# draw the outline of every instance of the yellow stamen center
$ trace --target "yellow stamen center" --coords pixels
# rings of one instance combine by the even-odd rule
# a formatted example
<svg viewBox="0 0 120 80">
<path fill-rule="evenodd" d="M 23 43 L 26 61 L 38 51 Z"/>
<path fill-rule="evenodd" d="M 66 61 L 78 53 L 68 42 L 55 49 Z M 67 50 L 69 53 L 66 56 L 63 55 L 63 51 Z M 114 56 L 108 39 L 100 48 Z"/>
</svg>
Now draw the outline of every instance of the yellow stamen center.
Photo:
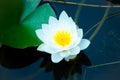
<svg viewBox="0 0 120 80">
<path fill-rule="evenodd" d="M 54 36 L 54 40 L 56 44 L 63 47 L 68 46 L 71 42 L 72 41 L 71 34 L 69 31 L 61 30 L 57 32 L 56 33 Z"/>
</svg>

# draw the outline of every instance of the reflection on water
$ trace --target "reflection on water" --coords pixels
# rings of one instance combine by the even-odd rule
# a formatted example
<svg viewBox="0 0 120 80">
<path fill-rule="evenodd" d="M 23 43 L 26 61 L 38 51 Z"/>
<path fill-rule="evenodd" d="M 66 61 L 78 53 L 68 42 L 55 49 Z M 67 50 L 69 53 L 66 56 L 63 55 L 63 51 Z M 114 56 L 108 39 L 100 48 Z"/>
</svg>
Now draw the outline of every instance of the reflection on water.
<svg viewBox="0 0 120 80">
<path fill-rule="evenodd" d="M 33 63 L 42 57 L 42 54 L 39 54 L 39 52 L 37 52 L 36 47 L 27 48 L 25 49 L 17 49 L 5 46 L 2 45 L 1 49 L 0 47 L 0 64 L 5 67 L 10 68 L 21 68 L 29 65 Z"/>
<path fill-rule="evenodd" d="M 106 0 L 112 2 L 114 4 L 120 4 L 120 0 Z"/>
<path fill-rule="evenodd" d="M 43 60 L 40 65 L 40 68 L 45 68 L 46 72 L 48 72 L 53 71 L 54 73 L 54 79 L 57 80 L 61 80 L 61 79 L 63 76 L 67 78 L 76 73 L 77 73 L 81 74 L 82 72 L 82 67 L 83 65 L 90 66 L 91 64 L 90 60 L 88 58 L 82 50 L 80 53 L 75 59 L 68 62 L 67 62 L 63 60 L 59 63 L 52 63 L 51 60 L 50 55 L 48 54 L 36 51 L 36 47 L 29 48 L 23 49 L 16 49 L 9 47 L 5 46 L 1 46 L 3 47 L 0 50 L 0 61 L 1 65 L 7 68 L 14 69 L 24 68 L 24 67 L 29 65 L 35 62 L 41 58 L 43 58 Z"/>
<path fill-rule="evenodd" d="M 44 67 L 46 70 L 46 72 L 53 71 L 54 73 L 55 80 L 61 80 L 62 77 L 66 77 L 67 78 L 76 73 L 80 73 L 81 75 L 82 71 L 82 67 L 83 65 L 90 66 L 91 64 L 90 60 L 88 58 L 84 53 L 82 50 L 80 53 L 75 59 L 68 62 L 67 62 L 63 60 L 59 63 L 56 64 L 51 62 L 49 55 L 48 54 L 45 58 L 44 56 L 44 59 L 41 65 L 40 66 L 40 67 Z"/>
</svg>

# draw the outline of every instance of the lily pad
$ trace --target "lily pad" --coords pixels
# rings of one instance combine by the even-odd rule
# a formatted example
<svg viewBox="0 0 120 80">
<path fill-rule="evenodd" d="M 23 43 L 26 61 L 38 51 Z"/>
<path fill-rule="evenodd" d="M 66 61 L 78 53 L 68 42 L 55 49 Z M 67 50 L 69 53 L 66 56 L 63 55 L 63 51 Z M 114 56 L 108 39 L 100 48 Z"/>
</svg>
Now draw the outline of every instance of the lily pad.
<svg viewBox="0 0 120 80">
<path fill-rule="evenodd" d="M 23 9 L 24 9 L 21 17 L 21 21 L 32 12 L 36 9 L 41 0 L 23 0 Z"/>
<path fill-rule="evenodd" d="M 49 16 L 55 16 L 55 14 L 53 10 L 50 5 L 46 3 L 41 5 L 37 8 L 38 3 L 34 3 L 30 5 L 26 2 L 25 1 L 26 6 L 28 6 L 27 8 L 31 8 L 32 6 L 32 9 L 27 10 L 24 6 L 23 2 L 18 0 L 16 1 L 12 0 L 11 2 L 7 0 L 6 4 L 4 1 L 0 1 L 1 4 L 5 3 L 5 5 L 1 5 L 0 10 L 0 12 L 3 12 L 1 13 L 0 14 L 0 41 L 1 43 L 15 48 L 24 48 L 34 46 L 40 45 L 42 43 L 37 37 L 35 33 L 35 30 L 39 28 L 41 28 L 41 24 L 46 23 L 48 22 Z M 11 6 L 9 10 L 4 10 L 5 8 L 8 9 L 5 7 L 8 7 Z M 20 3 L 16 2 L 19 1 Z"/>
</svg>

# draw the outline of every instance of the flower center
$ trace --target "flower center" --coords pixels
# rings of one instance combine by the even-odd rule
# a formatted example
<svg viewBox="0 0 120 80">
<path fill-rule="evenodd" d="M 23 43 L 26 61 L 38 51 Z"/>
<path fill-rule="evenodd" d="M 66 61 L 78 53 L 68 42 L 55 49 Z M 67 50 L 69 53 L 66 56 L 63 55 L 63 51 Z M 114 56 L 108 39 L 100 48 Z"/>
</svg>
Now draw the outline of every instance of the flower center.
<svg viewBox="0 0 120 80">
<path fill-rule="evenodd" d="M 71 34 L 69 31 L 61 30 L 57 32 L 56 33 L 54 36 L 54 40 L 56 44 L 63 47 L 68 46 L 71 42 L 72 41 Z"/>
</svg>

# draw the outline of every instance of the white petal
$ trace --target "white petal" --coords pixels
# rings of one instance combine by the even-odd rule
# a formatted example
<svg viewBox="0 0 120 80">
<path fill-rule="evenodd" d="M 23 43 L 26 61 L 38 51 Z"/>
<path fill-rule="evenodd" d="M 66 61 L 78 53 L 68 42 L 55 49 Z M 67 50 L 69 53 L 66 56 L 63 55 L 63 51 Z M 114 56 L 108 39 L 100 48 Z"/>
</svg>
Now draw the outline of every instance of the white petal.
<svg viewBox="0 0 120 80">
<path fill-rule="evenodd" d="M 43 34 L 42 35 L 46 38 L 47 36 L 47 39 L 50 35 L 51 37 L 51 29 L 48 24 L 42 24 L 42 28 Z"/>
<path fill-rule="evenodd" d="M 46 28 L 44 29 L 48 28 L 48 24 L 42 24 L 42 29 L 43 29 Z"/>
<path fill-rule="evenodd" d="M 80 50 L 80 47 L 78 46 L 70 50 L 71 54 L 69 55 L 75 55 L 79 54 Z"/>
<path fill-rule="evenodd" d="M 47 52 L 48 53 L 53 54 L 58 52 L 59 51 L 48 46 L 43 43 L 44 44 L 42 44 L 36 49 L 39 51 Z"/>
<path fill-rule="evenodd" d="M 49 18 L 49 24 L 52 25 L 56 24 L 58 21 L 55 17 L 51 16 Z"/>
<path fill-rule="evenodd" d="M 59 18 L 60 21 L 66 21 L 66 19 L 70 19 L 69 18 L 66 12 L 64 11 L 62 11 Z"/>
<path fill-rule="evenodd" d="M 47 47 L 49 46 L 49 49 L 48 50 L 50 49 L 54 49 L 58 51 L 59 50 L 59 51 L 62 51 L 59 49 L 58 48 L 54 42 L 53 40 L 52 32 L 49 31 L 46 33 L 43 32 L 44 30 L 38 29 L 38 30 L 36 30 L 36 33 L 39 39 L 42 40 L 42 42 L 44 42 L 47 45 Z M 40 48 L 41 48 L 41 46 L 43 47 L 43 49 L 44 49 L 43 45 L 40 45 Z M 42 50 L 46 52 L 48 52 L 48 51 Z M 45 27 L 45 25 L 44 26 Z M 45 48 L 47 48 L 45 47 Z M 46 29 L 47 29 L 47 28 Z M 47 49 L 46 49 L 47 50 Z"/>
<path fill-rule="evenodd" d="M 51 55 L 52 62 L 56 63 L 60 62 L 63 58 L 62 55 L 61 57 L 59 53 L 55 53 Z"/>
<path fill-rule="evenodd" d="M 37 32 L 36 33 L 39 39 L 46 44 L 50 46 L 51 45 L 50 41 L 51 41 L 50 33 L 48 31 L 49 35 L 46 33 L 44 34 L 43 30 L 39 29 L 35 31 Z"/>
<path fill-rule="evenodd" d="M 42 30 L 47 30 L 48 28 L 48 24 L 42 24 Z"/>
<path fill-rule="evenodd" d="M 72 36 L 73 36 L 73 41 L 72 44 L 66 49 L 71 49 L 75 47 L 79 44 L 80 44 L 81 40 L 83 36 L 83 30 L 82 29 L 78 29 L 76 32 L 77 32 L 77 36 L 76 37 L 75 31 Z"/>
<path fill-rule="evenodd" d="M 36 33 L 36 34 L 40 40 L 44 41 L 44 37 L 43 32 L 41 29 L 39 29 L 35 31 Z"/>
<path fill-rule="evenodd" d="M 70 54 L 70 50 L 66 50 L 59 53 L 62 57 L 68 57 Z"/>
<path fill-rule="evenodd" d="M 75 23 L 72 18 L 73 17 L 69 17 L 69 23 L 73 23 L 74 26 L 75 24 Z"/>
<path fill-rule="evenodd" d="M 71 44 L 71 45 L 65 48 L 65 50 L 69 50 L 72 49 L 78 45 L 79 45 L 80 41 L 80 38 L 78 36 Z"/>
<path fill-rule="evenodd" d="M 42 24 L 42 30 L 44 34 L 44 36 L 48 33 L 49 35 L 49 33 L 51 29 L 50 29 L 48 24 Z"/>
<path fill-rule="evenodd" d="M 80 41 L 82 39 L 83 35 L 83 30 L 82 29 L 78 29 L 77 31 L 78 33 L 79 38 L 80 36 Z"/>
<path fill-rule="evenodd" d="M 71 59 L 77 58 L 75 57 L 78 55 L 71 55 L 67 57 L 66 56 L 65 60 L 68 61 Z"/>
<path fill-rule="evenodd" d="M 82 39 L 79 45 L 81 50 L 83 50 L 87 48 L 89 46 L 90 42 L 90 41 L 86 39 Z"/>
<path fill-rule="evenodd" d="M 77 55 L 77 53 L 78 55 L 80 51 L 80 47 L 78 46 L 70 50 L 71 53 L 70 54 L 67 58 L 66 56 L 65 59 L 67 61 L 69 61 L 69 59 L 74 59 Z"/>
<path fill-rule="evenodd" d="M 43 41 L 41 42 L 43 42 L 49 46 L 51 46 L 53 38 L 52 35 L 54 34 L 50 31 L 53 31 L 50 29 L 48 24 L 42 24 L 42 29 L 40 29 L 36 30 L 36 33 L 39 39 Z"/>
<path fill-rule="evenodd" d="M 70 19 L 66 22 L 70 22 L 69 23 L 72 27 L 74 29 L 78 28 L 77 27 L 77 26 L 71 17 L 68 18 Z"/>
</svg>

